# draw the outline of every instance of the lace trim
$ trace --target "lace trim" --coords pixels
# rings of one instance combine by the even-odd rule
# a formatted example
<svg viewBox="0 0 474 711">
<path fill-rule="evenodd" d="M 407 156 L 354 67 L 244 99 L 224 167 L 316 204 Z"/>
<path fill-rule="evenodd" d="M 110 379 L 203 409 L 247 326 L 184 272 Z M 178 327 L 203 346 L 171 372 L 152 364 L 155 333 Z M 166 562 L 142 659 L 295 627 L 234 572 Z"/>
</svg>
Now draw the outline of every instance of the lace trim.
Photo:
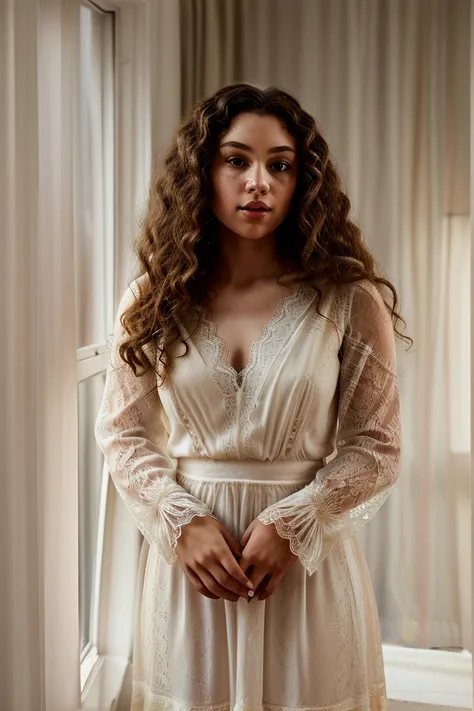
<svg viewBox="0 0 474 711">
<path fill-rule="evenodd" d="M 145 701 L 147 705 L 147 711 L 386 711 L 387 705 L 387 697 L 385 683 L 381 682 L 372 684 L 367 694 L 328 706 L 307 707 L 281 706 L 263 703 L 256 708 L 238 703 L 231 709 L 229 702 L 216 705 L 185 704 L 180 700 L 163 693 L 153 693 L 145 682 L 134 681 L 133 685 L 132 710 L 136 702 Z"/>
<path fill-rule="evenodd" d="M 191 440 L 194 456 L 209 458 L 210 455 L 196 431 L 193 424 L 178 399 L 172 388 L 168 388 L 168 392 L 170 397 L 175 408 L 178 419 L 186 430 Z"/>
<path fill-rule="evenodd" d="M 177 556 L 175 549 L 183 528 L 196 517 L 210 516 L 215 518 L 208 508 L 182 489 L 175 481 L 165 477 L 155 479 L 140 491 L 140 502 L 134 501 L 128 502 L 131 513 L 139 528 L 150 543 L 156 544 L 158 551 L 171 566 L 176 562 Z"/>
<path fill-rule="evenodd" d="M 309 293 L 314 297 L 315 291 L 309 284 L 304 283 L 295 285 L 292 292 L 279 300 L 275 308 L 273 315 L 263 328 L 262 332 L 258 338 L 254 340 L 251 346 L 248 364 L 241 371 L 237 371 L 229 362 L 230 353 L 227 342 L 217 334 L 218 327 L 208 310 L 201 308 L 202 314 L 202 322 L 206 328 L 206 338 L 212 341 L 216 354 L 216 358 L 222 369 L 231 377 L 234 387 L 238 390 L 238 378 L 243 381 L 247 373 L 256 365 L 256 361 L 261 361 L 261 346 L 267 341 L 283 318 L 291 310 L 293 314 L 298 307 L 305 301 L 305 296 Z M 288 334 L 294 329 L 294 322 L 291 330 L 287 329 Z M 280 342 L 286 338 L 280 335 Z"/>
<path fill-rule="evenodd" d="M 308 459 L 303 448 L 303 439 L 305 432 L 304 424 L 308 416 L 313 399 L 313 382 L 310 374 L 305 374 L 299 377 L 300 397 L 299 396 L 298 410 L 294 418 L 291 429 L 284 443 L 283 454 L 283 459 L 296 460 L 303 460 Z"/>
<path fill-rule="evenodd" d="M 228 702 L 216 705 L 201 705 L 199 704 L 187 705 L 178 699 L 163 693 L 153 693 L 146 682 L 133 681 L 132 705 L 131 708 L 134 709 L 134 703 L 145 700 L 147 711 L 230 711 L 230 707 Z"/>
<path fill-rule="evenodd" d="M 200 321 L 200 327 L 194 331 L 193 336 L 197 347 L 208 366 L 212 376 L 223 396 L 227 422 L 223 430 L 226 437 L 221 449 L 229 456 L 234 456 L 236 451 L 236 433 L 235 422 L 237 405 L 236 394 L 241 391 L 242 420 L 246 431 L 238 438 L 245 443 L 243 458 L 258 458 L 258 450 L 252 443 L 251 431 L 253 426 L 249 418 L 258 401 L 258 385 L 262 383 L 267 372 L 284 343 L 295 329 L 295 322 L 302 314 L 302 310 L 307 308 L 316 295 L 314 288 L 306 283 L 294 285 L 292 293 L 281 298 L 277 304 L 274 314 L 264 327 L 259 337 L 253 341 L 248 362 L 244 369 L 238 372 L 229 362 L 229 346 L 217 333 L 218 327 L 208 310 L 202 307 L 195 307 L 194 312 L 189 316 L 192 327 Z"/>
<path fill-rule="evenodd" d="M 296 287 L 293 294 L 281 300 L 273 318 L 266 326 L 260 337 L 253 345 L 251 358 L 242 381 L 241 416 L 242 420 L 241 439 L 243 444 L 242 451 L 243 457 L 249 459 L 259 458 L 260 452 L 252 436 L 255 427 L 252 417 L 259 400 L 260 388 L 264 381 L 267 374 L 284 345 L 288 341 L 295 329 L 296 324 L 303 318 L 307 310 L 316 297 L 316 290 L 310 284 L 301 284 Z"/>
</svg>

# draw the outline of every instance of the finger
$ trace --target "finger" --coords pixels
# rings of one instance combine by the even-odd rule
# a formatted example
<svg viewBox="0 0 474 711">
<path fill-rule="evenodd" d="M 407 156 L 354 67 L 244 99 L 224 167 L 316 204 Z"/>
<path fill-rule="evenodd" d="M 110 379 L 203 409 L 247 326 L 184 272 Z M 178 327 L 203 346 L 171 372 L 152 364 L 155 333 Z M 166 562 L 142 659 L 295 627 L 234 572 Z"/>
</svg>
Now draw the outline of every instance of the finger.
<svg viewBox="0 0 474 711">
<path fill-rule="evenodd" d="M 260 597 L 266 589 L 271 578 L 271 575 L 266 575 L 264 579 L 261 582 L 258 587 L 255 591 L 255 597 L 259 598 L 260 600 Z"/>
<path fill-rule="evenodd" d="M 259 596 L 259 600 L 262 601 L 268 599 L 273 593 L 277 586 L 280 582 L 284 576 L 284 573 L 281 573 L 275 576 L 272 576 L 264 592 Z"/>
<path fill-rule="evenodd" d="M 223 588 L 235 593 L 240 597 L 246 598 L 251 591 L 246 584 L 238 582 L 233 576 L 222 564 L 216 563 L 216 564 L 208 567 L 208 571 Z"/>
<path fill-rule="evenodd" d="M 224 528 L 222 533 L 228 545 L 234 556 L 240 559 L 242 552 L 243 548 L 241 545 L 228 530 Z"/>
<path fill-rule="evenodd" d="M 252 531 L 254 527 L 254 522 L 252 522 L 247 528 L 242 537 L 240 541 L 242 547 L 245 547 L 251 535 Z"/>
<path fill-rule="evenodd" d="M 247 572 L 252 565 L 252 562 L 243 554 L 238 564 L 241 570 L 244 574 L 247 573 Z"/>
<path fill-rule="evenodd" d="M 230 601 L 235 602 L 239 599 L 239 595 L 223 587 L 219 583 L 210 572 L 201 566 L 197 565 L 195 570 L 207 589 L 219 597 Z"/>
<path fill-rule="evenodd" d="M 253 584 L 243 570 L 240 565 L 235 559 L 230 556 L 223 556 L 220 561 L 220 563 L 222 566 L 235 580 L 246 588 L 246 590 L 253 590 Z"/>
<path fill-rule="evenodd" d="M 261 568 L 253 565 L 248 575 L 254 587 L 254 594 L 256 594 L 257 588 L 262 582 L 268 574 L 268 572 Z"/>
<path fill-rule="evenodd" d="M 196 590 L 198 592 L 204 596 L 211 599 L 219 599 L 219 596 L 214 594 L 206 588 L 204 584 L 198 576 L 187 566 L 184 569 L 193 586 Z"/>
</svg>

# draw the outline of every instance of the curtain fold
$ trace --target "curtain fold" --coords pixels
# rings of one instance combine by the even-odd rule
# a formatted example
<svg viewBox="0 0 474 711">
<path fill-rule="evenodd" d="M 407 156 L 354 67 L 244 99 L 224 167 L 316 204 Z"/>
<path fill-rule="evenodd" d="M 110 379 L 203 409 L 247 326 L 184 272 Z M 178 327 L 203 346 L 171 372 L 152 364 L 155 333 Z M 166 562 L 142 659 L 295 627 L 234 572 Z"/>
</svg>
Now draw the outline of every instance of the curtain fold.
<svg viewBox="0 0 474 711">
<path fill-rule="evenodd" d="M 74 312 L 73 165 L 75 94 L 75 76 L 77 61 L 78 4 L 56 0 L 6 0 L 0 4 L 0 220 L 2 235 L 1 283 L 3 344 L 0 350 L 2 483 L 0 538 L 2 560 L 0 661 L 2 668 L 0 707 L 25 711 L 76 711 L 80 703 L 78 613 L 76 355 Z"/>
</svg>

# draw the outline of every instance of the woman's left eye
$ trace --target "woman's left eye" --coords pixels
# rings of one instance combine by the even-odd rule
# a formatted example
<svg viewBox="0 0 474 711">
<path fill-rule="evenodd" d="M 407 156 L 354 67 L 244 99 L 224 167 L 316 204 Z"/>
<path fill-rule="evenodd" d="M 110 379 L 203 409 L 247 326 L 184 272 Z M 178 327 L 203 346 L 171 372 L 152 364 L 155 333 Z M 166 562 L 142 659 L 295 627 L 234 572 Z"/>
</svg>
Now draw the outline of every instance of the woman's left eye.
<svg viewBox="0 0 474 711">
<path fill-rule="evenodd" d="M 278 162 L 274 163 L 272 167 L 275 168 L 275 166 L 280 166 L 280 169 L 278 169 L 274 172 L 284 172 L 285 170 L 289 170 L 291 166 L 287 163 L 284 161 L 276 161 Z"/>
</svg>

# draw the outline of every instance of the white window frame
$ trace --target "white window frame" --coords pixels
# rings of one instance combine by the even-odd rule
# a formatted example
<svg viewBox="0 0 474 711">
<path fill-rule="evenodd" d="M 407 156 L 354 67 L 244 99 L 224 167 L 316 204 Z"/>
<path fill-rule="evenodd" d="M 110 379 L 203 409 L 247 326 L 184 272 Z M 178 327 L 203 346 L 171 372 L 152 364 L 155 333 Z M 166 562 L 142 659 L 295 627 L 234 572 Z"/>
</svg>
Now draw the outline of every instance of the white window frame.
<svg viewBox="0 0 474 711">
<path fill-rule="evenodd" d="M 113 66 L 107 66 L 106 70 L 111 78 L 111 83 L 104 83 L 104 112 L 101 118 L 105 127 L 104 134 L 104 181 L 113 188 L 110 192 L 104 191 L 108 209 L 104 210 L 105 231 L 104 236 L 104 276 L 105 306 L 108 324 L 112 327 L 114 315 L 115 217 L 115 203 L 114 198 L 116 181 L 114 175 L 116 162 L 115 157 L 115 125 L 116 105 L 115 88 L 116 84 L 115 21 L 115 12 L 111 9 L 101 7 L 98 3 L 87 0 L 81 0 L 81 5 L 110 18 L 110 28 L 106 29 L 105 41 L 112 43 L 107 48 L 107 56 L 113 55 Z M 104 464 L 102 474 L 96 554 L 96 569 L 90 630 L 90 642 L 80 654 L 81 708 L 87 708 L 89 693 L 94 680 L 103 662 L 98 647 L 103 552 L 109 481 L 108 472 Z M 107 343 L 110 334 L 104 333 L 104 343 L 88 345 L 77 350 L 77 386 L 90 378 L 105 372 L 109 361 L 109 349 Z M 78 536 L 80 540 L 80 530 Z"/>
</svg>

